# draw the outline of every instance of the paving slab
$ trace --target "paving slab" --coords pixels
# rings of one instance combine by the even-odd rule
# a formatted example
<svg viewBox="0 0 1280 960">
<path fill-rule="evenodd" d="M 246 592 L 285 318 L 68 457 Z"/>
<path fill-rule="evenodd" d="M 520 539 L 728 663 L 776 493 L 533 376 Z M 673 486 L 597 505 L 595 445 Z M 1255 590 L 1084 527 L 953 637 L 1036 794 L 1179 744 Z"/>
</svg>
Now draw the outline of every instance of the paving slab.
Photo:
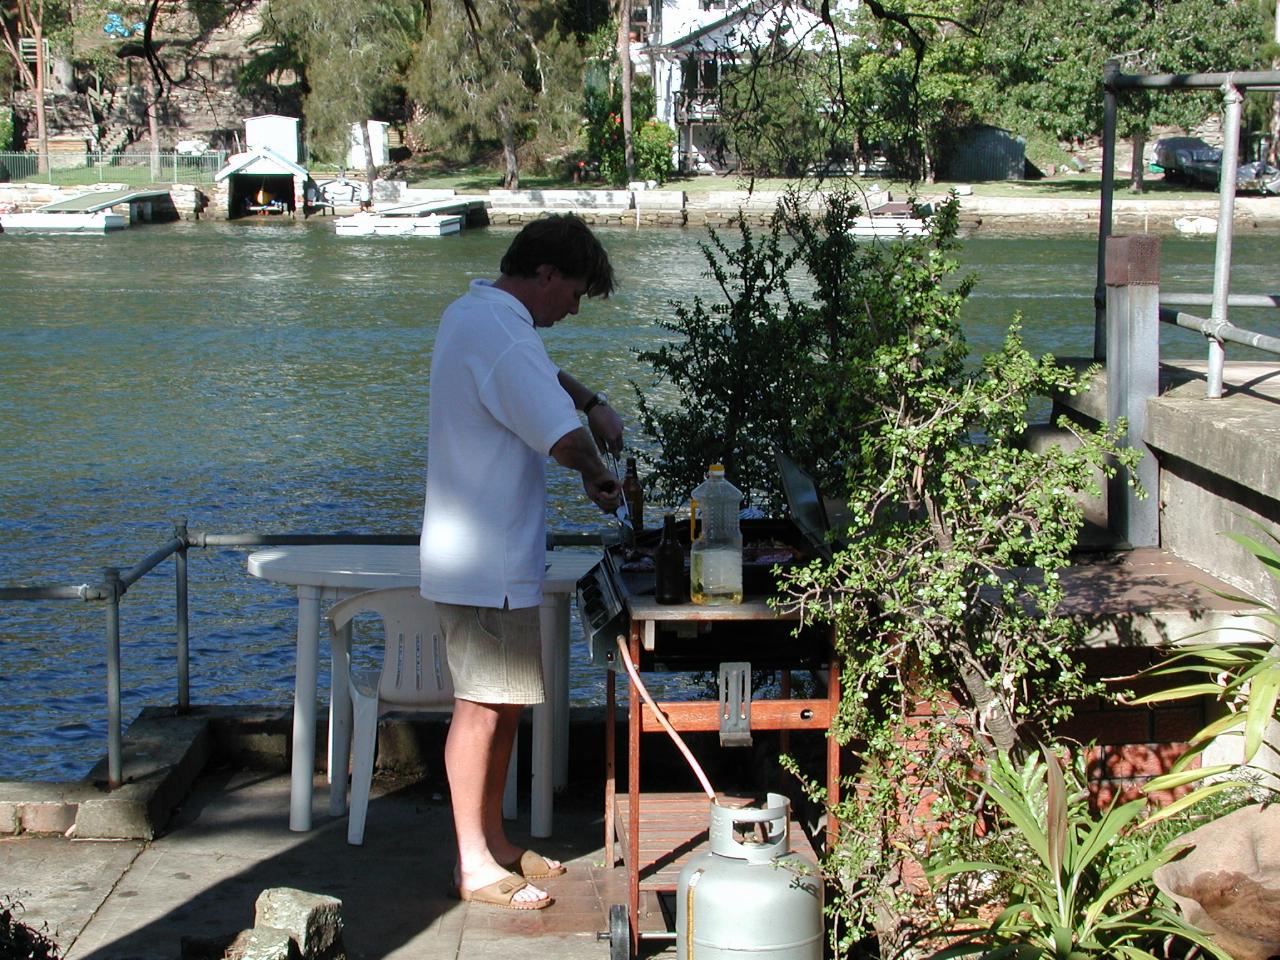
<svg viewBox="0 0 1280 960">
<path fill-rule="evenodd" d="M 64 949 L 76 940 L 114 888 L 127 873 L 146 844 L 142 841 L 73 841 L 60 837 L 0 837 L 0 894 L 12 896 L 22 904 L 21 921 L 51 937 Z"/>
<path fill-rule="evenodd" d="M 608 870 L 603 866 L 602 821 L 596 798 L 558 797 L 555 837 L 535 842 L 538 850 L 567 863 L 569 874 L 545 883 L 557 902 L 546 911 L 506 911 L 458 902 L 448 888 L 454 858 L 448 804 L 438 785 L 422 782 L 401 786 L 375 785 L 363 847 L 346 845 L 346 818 L 332 818 L 318 799 L 314 813 L 316 829 L 304 834 L 288 831 L 289 781 L 287 774 L 211 768 L 198 781 L 164 835 L 150 841 L 77 841 L 56 837 L 19 837 L 0 841 L 0 872 L 4 888 L 25 890 L 26 920 L 47 924 L 68 960 L 178 960 L 182 937 L 228 937 L 253 925 L 255 900 L 268 887 L 288 886 L 341 899 L 347 954 L 353 960 L 484 960 L 541 954 L 563 960 L 605 960 L 609 947 L 596 934 L 607 929 L 608 907 L 626 896 L 622 869 Z M 529 843 L 527 815 L 508 827 L 514 841 Z M 646 946 L 646 957 L 670 953 L 660 943 Z M 643 922 L 648 929 L 661 919 L 656 913 Z M 318 779 L 316 797 L 328 796 Z"/>
</svg>

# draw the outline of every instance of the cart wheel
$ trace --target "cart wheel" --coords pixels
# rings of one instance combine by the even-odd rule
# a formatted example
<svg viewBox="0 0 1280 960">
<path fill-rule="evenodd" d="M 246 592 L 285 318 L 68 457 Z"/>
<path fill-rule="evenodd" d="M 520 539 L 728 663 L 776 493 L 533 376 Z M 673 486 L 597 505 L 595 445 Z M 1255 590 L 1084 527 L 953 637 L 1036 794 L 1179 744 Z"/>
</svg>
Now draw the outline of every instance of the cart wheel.
<svg viewBox="0 0 1280 960">
<path fill-rule="evenodd" d="M 609 915 L 610 937 L 610 960 L 631 960 L 631 936 L 627 904 L 615 904 L 610 907 Z"/>
</svg>

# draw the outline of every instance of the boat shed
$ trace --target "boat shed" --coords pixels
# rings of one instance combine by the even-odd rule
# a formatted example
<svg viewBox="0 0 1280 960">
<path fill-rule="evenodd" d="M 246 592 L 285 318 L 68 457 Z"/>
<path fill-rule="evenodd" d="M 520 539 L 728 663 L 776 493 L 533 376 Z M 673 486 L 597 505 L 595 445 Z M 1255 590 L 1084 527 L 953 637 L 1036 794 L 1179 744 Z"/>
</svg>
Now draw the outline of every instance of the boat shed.
<svg viewBox="0 0 1280 960">
<path fill-rule="evenodd" d="M 215 176 L 215 184 L 222 184 L 225 191 L 225 205 L 216 202 L 210 205 L 223 208 L 228 219 L 257 215 L 292 214 L 306 205 L 307 197 L 314 195 L 315 189 L 307 169 L 268 146 L 255 146 L 244 152 L 230 156 L 226 164 Z"/>
<path fill-rule="evenodd" d="M 937 178 L 955 181 L 992 181 L 1021 180 L 1026 178 L 1026 140 L 1006 129 L 988 125 L 976 125 L 958 131 L 949 142 L 942 145 L 937 160 Z"/>
</svg>

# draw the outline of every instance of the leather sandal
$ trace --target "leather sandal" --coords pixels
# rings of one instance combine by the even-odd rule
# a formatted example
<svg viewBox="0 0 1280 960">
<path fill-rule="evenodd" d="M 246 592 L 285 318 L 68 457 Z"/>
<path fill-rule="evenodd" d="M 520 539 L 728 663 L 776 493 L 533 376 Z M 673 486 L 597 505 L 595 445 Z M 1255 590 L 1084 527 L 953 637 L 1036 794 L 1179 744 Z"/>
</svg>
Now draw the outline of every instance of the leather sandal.
<svg viewBox="0 0 1280 960">
<path fill-rule="evenodd" d="M 508 864 L 501 865 L 516 875 L 528 880 L 541 880 L 561 876 L 567 872 L 567 868 L 562 865 L 552 868 L 546 858 L 532 850 L 524 850 L 518 859 Z"/>
<path fill-rule="evenodd" d="M 521 911 L 539 910 L 550 906 L 553 902 L 550 897 L 532 901 L 516 901 L 515 895 L 530 884 L 525 880 L 513 873 L 492 883 L 473 890 L 458 889 L 459 900 L 506 909 Z"/>
</svg>

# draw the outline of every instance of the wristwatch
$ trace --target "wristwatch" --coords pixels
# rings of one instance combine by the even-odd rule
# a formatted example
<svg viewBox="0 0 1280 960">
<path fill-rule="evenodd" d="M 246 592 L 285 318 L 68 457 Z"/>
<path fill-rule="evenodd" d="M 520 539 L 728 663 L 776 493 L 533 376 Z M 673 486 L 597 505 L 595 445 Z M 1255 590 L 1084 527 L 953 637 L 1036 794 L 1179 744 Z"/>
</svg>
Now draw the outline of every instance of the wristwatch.
<svg viewBox="0 0 1280 960">
<path fill-rule="evenodd" d="M 597 392 L 582 406 L 582 412 L 587 415 L 595 406 L 600 405 L 608 406 L 608 397 L 602 392 Z"/>
</svg>

